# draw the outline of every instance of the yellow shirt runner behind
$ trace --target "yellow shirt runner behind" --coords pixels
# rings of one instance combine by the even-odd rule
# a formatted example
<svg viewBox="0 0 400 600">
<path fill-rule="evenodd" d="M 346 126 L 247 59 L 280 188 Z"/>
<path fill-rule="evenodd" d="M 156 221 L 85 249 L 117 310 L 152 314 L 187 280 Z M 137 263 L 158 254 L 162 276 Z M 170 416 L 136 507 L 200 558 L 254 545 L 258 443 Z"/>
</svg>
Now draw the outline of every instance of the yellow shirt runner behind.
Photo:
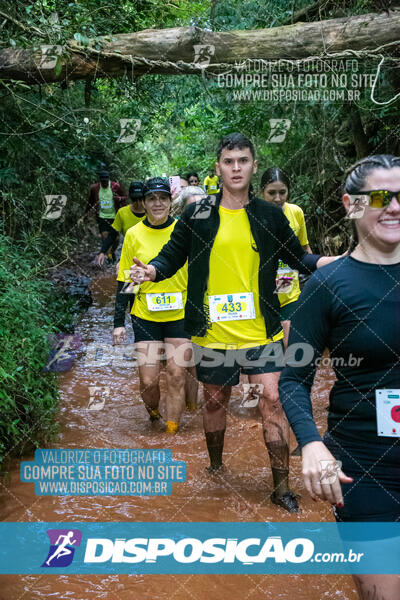
<svg viewBox="0 0 400 600">
<path fill-rule="evenodd" d="M 283 332 L 278 333 L 273 339 L 267 338 L 264 318 L 261 313 L 259 305 L 259 289 L 258 280 L 260 260 L 258 251 L 254 250 L 256 246 L 245 209 L 233 210 L 219 206 L 220 224 L 211 252 L 209 277 L 204 301 L 204 305 L 209 305 L 209 296 L 227 294 L 246 293 L 253 292 L 255 318 L 242 320 L 214 321 L 204 337 L 192 337 L 192 342 L 204 347 L 227 349 L 251 348 L 277 341 L 283 338 Z M 227 305 L 218 305 L 217 310 L 226 311 Z"/>
<path fill-rule="evenodd" d="M 130 205 L 123 207 L 119 209 L 111 226 L 117 231 L 125 235 L 128 229 L 132 227 L 145 218 L 145 214 L 138 216 L 132 212 Z"/>
<path fill-rule="evenodd" d="M 219 192 L 219 188 L 218 184 L 219 180 L 217 175 L 216 175 L 212 177 L 207 176 L 204 180 L 204 187 L 205 185 L 207 195 L 211 195 L 215 194 Z"/>
<path fill-rule="evenodd" d="M 308 244 L 308 240 L 304 215 L 303 211 L 299 206 L 285 202 L 284 213 L 289 222 L 290 226 L 298 238 L 301 245 L 304 246 Z M 292 283 L 292 287 L 288 293 L 279 293 L 278 295 L 281 307 L 295 301 L 299 298 L 300 294 L 299 275 L 297 270 L 294 270 L 280 260 L 277 274 L 277 278 L 284 276 L 293 277 Z"/>
<path fill-rule="evenodd" d="M 109 182 L 107 188 L 103 188 L 100 184 L 99 191 L 99 208 L 100 206 L 99 217 L 101 218 L 108 219 L 115 218 L 114 198 L 113 193 L 111 186 L 111 182 Z"/>
<path fill-rule="evenodd" d="M 187 262 L 173 277 L 156 283 L 150 282 L 142 283 L 136 296 L 130 313 L 144 320 L 163 322 L 184 319 L 184 309 L 187 293 Z M 156 257 L 162 248 L 169 240 L 177 221 L 175 219 L 172 224 L 164 228 L 153 228 L 146 225 L 141 221 L 127 231 L 123 244 L 117 280 L 122 282 L 131 281 L 129 277 L 129 270 L 132 265 L 134 256 L 146 264 L 152 259 Z M 182 302 L 183 308 L 170 310 L 149 310 L 147 301 L 146 294 L 167 294 L 170 302 L 174 292 L 182 295 Z M 159 303 L 154 295 L 151 300 Z"/>
</svg>

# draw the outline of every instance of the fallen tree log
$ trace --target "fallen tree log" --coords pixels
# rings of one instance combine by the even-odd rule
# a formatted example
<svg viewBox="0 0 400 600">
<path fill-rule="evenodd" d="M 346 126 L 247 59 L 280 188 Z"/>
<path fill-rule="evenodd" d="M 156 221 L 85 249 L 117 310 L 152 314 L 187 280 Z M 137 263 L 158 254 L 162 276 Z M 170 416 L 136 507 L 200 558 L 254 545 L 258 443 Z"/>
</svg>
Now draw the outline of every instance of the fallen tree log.
<svg viewBox="0 0 400 600">
<path fill-rule="evenodd" d="M 358 55 L 368 51 L 373 52 L 384 46 L 390 45 L 390 54 L 397 55 L 400 47 L 400 8 L 389 13 L 371 14 L 307 23 L 300 23 L 268 29 L 240 30 L 225 32 L 212 32 L 193 27 L 182 27 L 158 30 L 149 29 L 129 34 L 117 34 L 91 42 L 86 47 L 74 39 L 64 46 L 43 45 L 35 48 L 8 48 L 0 51 L 0 80 L 20 80 L 29 83 L 47 83 L 107 76 L 118 77 L 127 73 L 137 76 L 149 73 L 166 74 L 181 74 L 198 73 L 203 69 L 216 73 L 247 59 L 271 61 L 283 60 L 300 60 L 309 57 L 325 57 L 331 55 Z"/>
</svg>

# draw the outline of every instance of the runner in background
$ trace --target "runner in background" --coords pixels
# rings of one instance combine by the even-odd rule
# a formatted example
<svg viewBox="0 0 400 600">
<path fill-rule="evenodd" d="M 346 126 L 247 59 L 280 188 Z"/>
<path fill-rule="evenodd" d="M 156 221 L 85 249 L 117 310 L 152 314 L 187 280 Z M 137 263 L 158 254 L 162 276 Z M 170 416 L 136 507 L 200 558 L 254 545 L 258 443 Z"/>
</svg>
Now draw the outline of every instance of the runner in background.
<svg viewBox="0 0 400 600">
<path fill-rule="evenodd" d="M 104 240 L 112 231 L 112 224 L 118 211 L 124 204 L 127 197 L 123 188 L 118 182 L 110 181 L 110 176 L 108 171 L 101 171 L 99 175 L 99 182 L 94 184 L 90 187 L 88 199 L 84 214 L 81 221 L 86 220 L 89 213 L 94 214 L 98 224 L 100 235 Z M 110 260 L 115 261 L 115 251 L 118 246 L 119 240 L 118 235 L 112 244 L 108 257 Z"/>
<path fill-rule="evenodd" d="M 183 188 L 180 194 L 173 202 L 171 213 L 174 217 L 178 219 L 187 206 L 206 196 L 204 190 L 196 184 L 190 183 L 196 180 L 199 181 L 198 175 L 194 173 L 190 173 L 186 176 L 189 182 L 189 186 Z M 197 378 L 196 368 L 194 365 L 187 368 L 185 387 L 185 398 L 186 408 L 191 412 L 195 412 L 197 409 L 197 403 L 199 382 Z"/>
<path fill-rule="evenodd" d="M 197 173 L 195 172 L 191 172 L 187 174 L 186 179 L 188 182 L 188 186 L 192 186 L 196 187 L 200 186 L 200 179 Z"/>
<path fill-rule="evenodd" d="M 263 174 L 261 180 L 261 190 L 265 200 L 273 203 L 282 209 L 291 227 L 298 239 L 304 251 L 311 254 L 312 252 L 308 242 L 307 233 L 303 210 L 295 204 L 287 202 L 290 189 L 290 182 L 288 177 L 282 170 L 277 167 L 273 167 L 266 170 Z M 280 318 L 284 334 L 284 344 L 286 349 L 287 346 L 290 328 L 291 317 L 296 308 L 298 299 L 300 295 L 299 274 L 297 270 L 293 270 L 280 259 L 277 275 L 277 290 L 282 289 L 278 294 L 281 308 Z"/>
<path fill-rule="evenodd" d="M 114 243 L 120 232 L 125 236 L 127 230 L 145 218 L 145 212 L 143 206 L 143 183 L 140 181 L 134 181 L 130 184 L 129 193 L 129 205 L 123 207 L 119 209 L 112 224 L 112 229 L 107 237 L 103 239 L 101 250 L 95 261 L 99 266 L 103 266 L 105 257 L 108 251 Z M 117 266 L 117 273 L 118 271 L 118 264 Z"/>
<path fill-rule="evenodd" d="M 185 366 L 189 364 L 192 354 L 191 346 L 183 326 L 184 309 L 187 292 L 187 263 L 170 278 L 158 283 L 143 283 L 136 292 L 134 303 L 131 311 L 135 342 L 139 363 L 140 392 L 151 421 L 159 420 L 161 416 L 159 411 L 161 360 L 166 356 L 167 393 L 166 420 L 166 433 L 174 434 L 178 431 L 180 418 L 185 406 Z M 170 238 L 177 221 L 170 216 L 171 194 L 168 180 L 163 178 L 153 178 L 146 181 L 143 188 L 145 219 L 129 229 L 124 240 L 119 267 L 113 338 L 115 344 L 126 343 L 125 312 L 127 302 L 125 288 L 130 289 L 129 269 L 133 263 L 135 255 L 146 262 L 154 258 Z"/>
<path fill-rule="evenodd" d="M 171 211 L 172 216 L 179 219 L 185 208 L 192 203 L 206 196 L 205 192 L 201 187 L 197 187 L 193 185 L 188 186 L 183 188 L 178 197 L 173 201 Z M 187 370 L 185 388 L 185 401 L 187 409 L 191 412 L 195 412 L 197 409 L 198 388 L 199 384 L 195 366 L 189 366 Z M 188 174 L 188 180 L 190 181 L 193 174 Z"/>
<path fill-rule="evenodd" d="M 218 184 L 219 180 L 218 175 L 216 175 L 214 169 L 210 169 L 207 176 L 204 180 L 204 187 L 207 195 L 214 195 L 220 192 Z"/>
<path fill-rule="evenodd" d="M 200 187 L 192 186 L 188 186 L 182 190 L 180 194 L 173 202 L 171 213 L 174 216 L 178 218 L 183 212 L 186 207 L 192 203 L 202 198 L 206 197 L 204 190 Z"/>
<path fill-rule="evenodd" d="M 288 344 L 309 344 L 314 351 L 312 360 L 302 366 L 288 365 L 283 372 L 279 386 L 284 409 L 302 450 L 302 470 L 305 487 L 312 498 L 325 500 L 334 506 L 334 514 L 338 522 L 396 522 L 400 521 L 400 291 L 400 158 L 389 155 L 376 155 L 360 160 L 347 171 L 342 202 L 347 213 L 352 216 L 357 234 L 357 246 L 349 255 L 313 274 L 303 289 L 300 305 L 294 316 Z M 328 428 L 322 439 L 312 413 L 311 392 L 318 361 L 325 348 L 329 349 L 336 380 L 330 392 L 328 412 Z M 400 575 L 363 574 L 354 576 L 360 600 L 398 600 L 400 596 Z M 371 533 L 371 543 L 378 553 L 381 545 L 376 533 Z M 369 533 L 367 524 L 364 532 Z"/>
<path fill-rule="evenodd" d="M 250 382 L 263 385 L 263 392 L 259 402 L 265 443 L 269 454 L 273 479 L 271 501 L 291 512 L 299 511 L 296 496 L 289 490 L 289 426 L 280 403 L 278 393 L 278 380 L 284 363 L 283 334 L 279 317 L 279 302 L 274 289 L 279 256 L 300 272 L 310 273 L 317 267 L 331 262 L 336 257 L 321 257 L 305 253 L 280 209 L 249 193 L 250 179 L 257 170 L 253 143 L 240 133 L 233 133 L 223 138 L 218 146 L 216 167 L 224 182 L 223 192 L 213 198 L 209 196 L 187 207 L 179 220 L 169 241 L 148 265 L 135 256 L 135 264 L 130 271 L 133 281 L 160 281 L 171 276 L 189 260 L 188 299 L 185 309 L 185 330 L 191 334 L 194 345 L 198 379 L 203 382 L 205 399 L 203 414 L 206 442 L 210 460 L 210 473 L 223 468 L 222 458 L 226 425 L 226 415 L 232 387 L 238 384 L 241 371 L 249 376 Z"/>
</svg>

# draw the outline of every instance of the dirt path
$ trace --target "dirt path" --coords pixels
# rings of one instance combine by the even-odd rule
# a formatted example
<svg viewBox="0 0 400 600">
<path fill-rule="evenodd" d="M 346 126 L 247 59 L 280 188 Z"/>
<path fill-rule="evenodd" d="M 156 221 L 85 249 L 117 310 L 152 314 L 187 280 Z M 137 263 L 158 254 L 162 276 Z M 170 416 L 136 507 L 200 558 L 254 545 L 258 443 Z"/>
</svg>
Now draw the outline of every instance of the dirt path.
<svg viewBox="0 0 400 600">
<path fill-rule="evenodd" d="M 272 483 L 266 450 L 263 444 L 260 419 L 254 409 L 240 409 L 241 385 L 234 389 L 228 420 L 224 459 L 227 470 L 222 479 L 211 478 L 205 473 L 206 453 L 200 412 L 184 416 L 180 434 L 173 438 L 165 435 L 159 425 L 151 426 L 139 395 L 137 370 L 131 363 L 127 368 L 110 366 L 98 368 L 85 366 L 85 352 L 83 348 L 71 370 L 60 375 L 61 403 L 59 417 L 62 430 L 53 448 L 171 448 L 174 459 L 187 461 L 187 482 L 175 485 L 171 497 L 56 497 L 34 496 L 34 485 L 19 482 L 19 459 L 10 464 L 10 476 L 0 487 L 0 519 L 6 521 L 187 521 L 333 521 L 331 510 L 326 504 L 312 502 L 305 493 L 301 479 L 300 458 L 292 458 L 292 489 L 302 495 L 300 515 L 290 515 L 269 502 Z M 139 576 L 135 575 L 61 576 L 47 575 L 0 576 L 0 600 L 49 600 L 53 598 L 69 600 L 187 600 L 323 600 L 327 599 L 356 600 L 351 577 L 344 576 L 178 575 Z M 113 293 L 115 284 L 113 274 L 109 271 L 92 281 L 93 304 L 81 319 L 76 331 L 81 335 L 86 346 L 92 342 L 110 344 L 114 300 Z M 333 373 L 327 369 L 321 369 L 314 387 L 313 400 L 317 422 L 321 428 L 325 427 L 328 392 L 333 380 Z M 110 386 L 111 394 L 102 411 L 88 411 L 87 407 L 90 385 Z M 32 460 L 33 456 L 25 456 L 22 460 Z"/>
</svg>

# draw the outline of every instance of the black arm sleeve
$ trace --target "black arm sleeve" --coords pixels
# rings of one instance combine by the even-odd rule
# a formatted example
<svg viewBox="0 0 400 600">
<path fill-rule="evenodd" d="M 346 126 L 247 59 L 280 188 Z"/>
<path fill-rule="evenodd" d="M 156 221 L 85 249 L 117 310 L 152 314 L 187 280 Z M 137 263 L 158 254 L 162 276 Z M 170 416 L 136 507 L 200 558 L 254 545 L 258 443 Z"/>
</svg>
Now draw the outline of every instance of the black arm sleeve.
<svg viewBox="0 0 400 600">
<path fill-rule="evenodd" d="M 290 331 L 288 349 L 286 355 L 286 366 L 282 373 L 279 384 L 279 390 L 281 402 L 289 422 L 301 447 L 312 441 L 320 441 L 321 437 L 314 420 L 310 395 L 316 369 L 315 362 L 327 346 L 331 324 L 331 302 L 332 296 L 323 276 L 317 270 L 306 284 L 298 301 L 299 307 L 294 314 Z M 303 352 L 301 357 L 299 348 L 303 348 Z"/>
<path fill-rule="evenodd" d="M 304 251 L 298 239 L 291 228 L 288 220 L 281 210 L 281 219 L 279 225 L 279 239 L 280 243 L 279 258 L 281 259 L 291 267 L 304 274 L 310 274 L 315 271 L 317 267 L 316 264 L 321 255 L 314 254 L 310 254 Z"/>
<path fill-rule="evenodd" d="M 117 281 L 118 286 L 116 296 L 115 302 L 114 321 L 114 328 L 121 327 L 125 327 L 125 317 L 126 309 L 129 302 L 132 307 L 132 302 L 134 298 L 134 295 L 126 294 L 121 294 L 120 292 L 124 285 L 124 282 Z"/>
<path fill-rule="evenodd" d="M 106 254 L 112 245 L 117 236 L 119 232 L 114 229 L 115 228 L 111 228 L 108 232 L 108 236 L 104 238 L 103 238 L 100 252 L 104 254 Z"/>
<path fill-rule="evenodd" d="M 190 250 L 191 236 L 192 231 L 190 225 L 190 217 L 187 213 L 191 214 L 193 211 L 193 205 L 189 205 L 177 222 L 169 240 L 163 247 L 158 255 L 148 263 L 155 267 L 156 271 L 156 282 L 172 277 L 185 263 L 189 255 Z"/>
</svg>

